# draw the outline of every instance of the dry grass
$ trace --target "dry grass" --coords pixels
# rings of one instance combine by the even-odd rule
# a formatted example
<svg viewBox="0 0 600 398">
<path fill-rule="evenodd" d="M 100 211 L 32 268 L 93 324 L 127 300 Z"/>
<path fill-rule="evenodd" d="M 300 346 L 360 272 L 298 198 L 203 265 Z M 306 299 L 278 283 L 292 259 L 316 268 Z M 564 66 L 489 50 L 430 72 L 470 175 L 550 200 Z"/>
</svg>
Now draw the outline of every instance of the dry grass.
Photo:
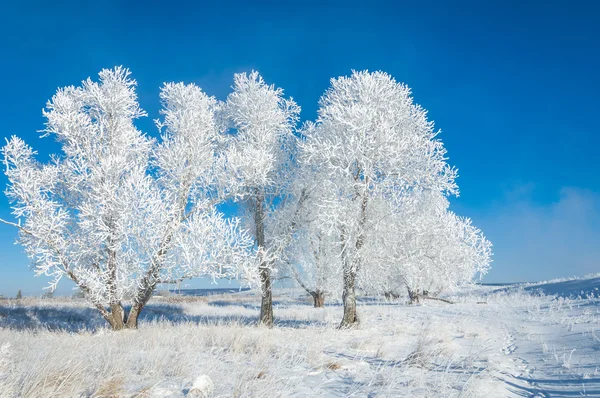
<svg viewBox="0 0 600 398">
<path fill-rule="evenodd" d="M 335 362 L 328 362 L 325 367 L 330 370 L 338 370 L 342 368 L 342 367 L 339 363 Z"/>
<path fill-rule="evenodd" d="M 40 325 L 24 330 L 17 328 L 0 328 L 0 346 L 7 341 L 11 346 L 0 352 L 0 389 L 2 397 L 159 397 L 170 391 L 173 397 L 183 396 L 197 375 L 207 374 L 215 383 L 215 397 L 279 397 L 324 395 L 345 396 L 459 396 L 472 371 L 450 366 L 472 355 L 467 348 L 483 332 L 475 322 L 464 322 L 454 314 L 442 314 L 435 308 L 370 303 L 360 306 L 361 326 L 355 329 L 341 331 L 336 329 L 343 310 L 338 305 L 317 309 L 293 295 L 276 298 L 276 328 L 270 329 L 254 326 L 259 311 L 257 298 L 247 294 L 196 298 L 170 297 L 155 299 L 155 317 L 141 321 L 140 330 L 115 332 L 102 328 L 75 331 L 48 330 Z M 38 301 L 22 304 L 40 310 L 39 305 L 77 310 L 84 304 L 73 300 L 42 304 Z M 462 335 L 465 345 L 452 345 L 452 337 Z M 178 312 L 177 316 L 167 317 L 168 311 Z M 476 357 L 476 361 L 485 362 L 485 357 Z M 479 396 L 474 386 L 472 396 Z"/>
<path fill-rule="evenodd" d="M 125 380 L 124 376 L 117 376 L 108 379 L 102 384 L 98 388 L 92 396 L 94 398 L 106 398 L 117 397 L 121 396 L 125 393 L 124 388 L 124 384 Z"/>
<path fill-rule="evenodd" d="M 158 296 L 153 298 L 152 301 L 156 303 L 176 304 L 185 303 L 208 303 L 210 300 L 210 298 L 205 296 L 189 296 L 173 295 L 171 296 L 162 297 Z"/>
</svg>

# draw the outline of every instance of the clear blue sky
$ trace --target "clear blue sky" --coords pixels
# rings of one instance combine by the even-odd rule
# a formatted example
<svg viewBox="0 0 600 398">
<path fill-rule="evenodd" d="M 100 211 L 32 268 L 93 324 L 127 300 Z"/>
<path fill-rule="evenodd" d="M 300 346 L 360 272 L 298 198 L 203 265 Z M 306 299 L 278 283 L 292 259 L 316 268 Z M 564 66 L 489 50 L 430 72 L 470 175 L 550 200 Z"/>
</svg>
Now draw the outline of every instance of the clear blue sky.
<svg viewBox="0 0 600 398">
<path fill-rule="evenodd" d="M 58 148 L 51 138 L 41 139 L 36 131 L 43 127 L 42 108 L 58 87 L 75 84 L 105 68 L 121 64 L 131 69 L 139 84 L 140 103 L 151 116 L 138 124 L 146 133 L 157 134 L 150 120 L 157 117 L 159 86 L 166 81 L 194 82 L 222 100 L 228 92 L 233 73 L 257 69 L 266 80 L 284 88 L 302 107 L 302 119 L 314 119 L 319 97 L 327 87 L 329 78 L 349 73 L 353 69 L 383 70 L 412 87 L 417 102 L 423 105 L 441 130 L 452 164 L 459 167 L 461 196 L 452 202 L 454 211 L 472 217 L 495 245 L 495 263 L 486 281 L 535 280 L 600 271 L 600 187 L 598 150 L 600 139 L 597 117 L 600 110 L 600 2 L 590 1 L 509 1 L 271 2 L 163 2 L 143 1 L 4 2 L 0 7 L 0 73 L 2 77 L 0 108 L 2 136 L 20 135 L 45 157 Z M 14 295 L 19 288 L 25 292 L 36 293 L 47 281 L 33 277 L 21 248 L 14 245 L 16 230 L 0 225 L 0 293 Z M 0 196 L 0 217 L 11 219 L 8 201 Z M 2 175 L 0 185 L 4 187 L 7 181 Z"/>
</svg>

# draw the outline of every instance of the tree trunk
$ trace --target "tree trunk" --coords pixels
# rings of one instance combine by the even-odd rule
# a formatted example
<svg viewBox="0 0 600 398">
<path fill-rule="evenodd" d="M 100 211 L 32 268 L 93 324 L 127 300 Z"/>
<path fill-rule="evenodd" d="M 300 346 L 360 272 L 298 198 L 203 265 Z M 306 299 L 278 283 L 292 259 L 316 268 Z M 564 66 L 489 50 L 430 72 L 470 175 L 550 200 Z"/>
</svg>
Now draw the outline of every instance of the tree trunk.
<svg viewBox="0 0 600 398">
<path fill-rule="evenodd" d="M 126 327 L 130 329 L 137 329 L 138 325 L 138 318 L 143 308 L 143 304 L 134 304 L 129 312 L 128 317 L 127 315 Z"/>
<path fill-rule="evenodd" d="M 418 291 L 414 291 L 409 288 L 407 288 L 408 293 L 409 297 L 409 304 L 419 303 L 419 296 Z"/>
<path fill-rule="evenodd" d="M 270 269 L 266 266 L 261 268 L 260 273 L 262 294 L 261 305 L 260 319 L 259 323 L 266 326 L 271 327 L 273 326 L 273 318 L 272 295 L 272 291 L 270 273 Z"/>
<path fill-rule="evenodd" d="M 143 309 L 148 302 L 151 298 L 157 283 L 158 279 L 157 275 L 154 275 L 151 282 L 144 288 L 139 291 L 126 319 L 126 327 L 130 329 L 137 329 L 138 325 L 138 319 Z"/>
<path fill-rule="evenodd" d="M 154 284 L 153 286 L 144 290 L 143 295 L 144 300 L 138 303 L 134 304 L 128 315 L 125 311 L 121 303 L 119 302 L 114 303 L 109 306 L 110 312 L 101 303 L 95 303 L 95 307 L 109 324 L 113 330 L 121 330 L 125 328 L 137 328 L 137 322 L 140 312 L 151 296 L 154 289 Z M 74 281 L 85 295 L 89 294 L 89 288 L 70 272 L 69 275 L 70 279 Z"/>
<path fill-rule="evenodd" d="M 256 232 L 256 242 L 260 252 L 263 257 L 259 266 L 260 268 L 259 272 L 261 281 L 261 291 L 262 295 L 261 300 L 261 309 L 259 321 L 259 324 L 272 327 L 273 323 L 272 291 L 271 278 L 271 271 L 268 262 L 264 257 L 265 243 L 264 210 L 264 194 L 257 189 L 256 193 L 254 213 Z"/>
<path fill-rule="evenodd" d="M 148 287 L 141 292 L 137 302 L 134 303 L 128 313 L 120 303 L 110 305 L 110 312 L 106 311 L 102 306 L 98 305 L 96 306 L 111 326 L 113 330 L 132 329 L 137 329 L 138 325 L 138 319 L 144 307 L 151 297 L 153 291 L 153 287 Z"/>
<path fill-rule="evenodd" d="M 108 320 L 113 330 L 121 330 L 125 327 L 124 318 L 124 309 L 120 303 L 110 304 L 110 312 L 111 310 L 110 316 Z"/>
<path fill-rule="evenodd" d="M 311 296 L 313 297 L 314 303 L 314 307 L 317 308 L 323 308 L 324 306 L 325 297 L 323 292 L 319 290 L 311 292 Z"/>
<path fill-rule="evenodd" d="M 138 304 L 134 304 L 128 314 L 120 304 L 121 303 L 110 305 L 110 313 L 99 306 L 100 313 L 101 312 L 114 331 L 126 329 L 136 329 L 138 325 L 138 317 L 144 305 Z"/>
<path fill-rule="evenodd" d="M 339 327 L 342 328 L 349 328 L 357 325 L 359 322 L 356 309 L 355 278 L 355 273 L 350 270 L 344 269 L 344 284 L 343 297 L 344 311 L 343 318 Z"/>
<path fill-rule="evenodd" d="M 348 328 L 358 325 L 359 321 L 357 314 L 356 305 L 355 283 L 356 277 L 361 265 L 360 255 L 351 260 L 348 256 L 348 249 L 344 230 L 342 229 L 341 237 L 342 247 L 343 271 L 344 284 L 343 291 L 344 314 L 339 328 Z M 359 233 L 356 240 L 355 247 L 355 251 L 357 255 L 361 252 L 365 239 L 365 234 L 364 234 L 367 216 L 367 209 L 368 197 L 366 193 L 357 192 L 357 198 L 361 198 L 361 209 L 359 221 Z M 358 170 L 355 178 L 355 182 L 359 182 L 360 170 Z M 368 186 L 369 181 L 366 177 L 364 181 L 365 186 Z"/>
<path fill-rule="evenodd" d="M 385 298 L 388 300 L 394 300 L 399 298 L 399 294 L 397 294 L 391 291 L 388 291 L 384 293 Z"/>
</svg>

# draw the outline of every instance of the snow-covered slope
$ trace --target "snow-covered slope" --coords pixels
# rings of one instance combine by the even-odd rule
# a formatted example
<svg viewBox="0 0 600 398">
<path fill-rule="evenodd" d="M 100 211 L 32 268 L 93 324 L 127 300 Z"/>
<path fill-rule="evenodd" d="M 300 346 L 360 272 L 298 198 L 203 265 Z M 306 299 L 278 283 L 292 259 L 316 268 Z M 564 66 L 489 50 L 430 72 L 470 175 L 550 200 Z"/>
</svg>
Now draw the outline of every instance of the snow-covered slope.
<svg viewBox="0 0 600 398">
<path fill-rule="evenodd" d="M 524 289 L 530 291 L 540 291 L 548 295 L 557 295 L 563 297 L 585 297 L 592 294 L 596 296 L 600 295 L 600 273 L 582 278 L 559 279 L 531 284 L 524 286 Z"/>
</svg>

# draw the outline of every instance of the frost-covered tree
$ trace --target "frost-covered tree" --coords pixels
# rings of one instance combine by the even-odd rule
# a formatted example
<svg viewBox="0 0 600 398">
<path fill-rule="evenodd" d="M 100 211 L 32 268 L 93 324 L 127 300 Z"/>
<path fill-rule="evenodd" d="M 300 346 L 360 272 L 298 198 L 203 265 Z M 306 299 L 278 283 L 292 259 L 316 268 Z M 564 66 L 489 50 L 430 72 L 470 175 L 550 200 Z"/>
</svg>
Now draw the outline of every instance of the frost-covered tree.
<svg viewBox="0 0 600 398">
<path fill-rule="evenodd" d="M 334 298 L 339 296 L 341 289 L 339 282 L 341 273 L 340 248 L 340 243 L 337 237 L 319 229 L 313 222 L 297 230 L 291 245 L 288 247 L 287 260 L 287 265 L 292 277 L 313 299 L 315 308 L 323 307 L 326 297 Z"/>
<path fill-rule="evenodd" d="M 269 220 L 276 206 L 274 202 L 285 192 L 289 183 L 293 150 L 296 139 L 293 133 L 301 110 L 293 100 L 284 98 L 283 90 L 267 84 L 257 72 L 235 74 L 233 89 L 222 109 L 225 125 L 231 129 L 231 136 L 226 163 L 230 178 L 229 183 L 229 190 L 245 208 L 247 224 L 254 237 L 256 250 L 260 259 L 259 270 L 262 296 L 260 318 L 260 323 L 269 326 L 273 325 L 272 292 L 272 274 L 281 246 L 273 243 L 281 238 L 268 231 Z"/>
<path fill-rule="evenodd" d="M 137 130 L 133 122 L 146 114 L 138 104 L 135 90 L 136 82 L 130 78 L 128 69 L 118 68 L 100 71 L 98 83 L 88 79 L 81 86 L 60 89 L 47 104 L 44 115 L 47 119 L 45 134 L 54 136 L 62 146 L 62 154 L 53 156 L 48 164 L 39 164 L 34 158 L 35 152 L 19 138 L 13 136 L 2 150 L 9 184 L 6 194 L 13 201 L 16 223 L 6 222 L 20 228 L 19 240 L 34 264 L 36 274 L 52 276 L 51 289 L 64 277 L 74 281 L 114 329 L 137 327 L 137 318 L 160 281 L 187 277 L 208 276 L 214 278 L 235 278 L 252 262 L 247 253 L 253 241 L 239 230 L 237 219 L 226 220 L 216 209 L 219 189 L 215 180 L 219 156 L 219 131 L 215 118 L 216 101 L 194 85 L 165 84 L 161 92 L 163 121 L 156 122 L 163 133 L 159 143 Z M 123 303 L 131 299 L 131 309 L 126 313 Z"/>
<path fill-rule="evenodd" d="M 374 239 L 366 243 L 367 258 L 380 268 L 380 272 L 370 276 L 361 276 L 369 282 L 368 290 L 375 293 L 387 293 L 392 296 L 399 296 L 406 290 L 411 301 L 418 301 L 421 296 L 436 296 L 443 291 L 451 291 L 482 276 L 488 271 L 491 260 L 491 245 L 479 229 L 473 226 L 470 219 L 459 217 L 448 209 L 448 201 L 444 196 L 434 192 L 425 192 L 406 202 L 402 209 L 388 212 L 387 222 L 379 225 L 376 233 L 371 235 Z M 386 247 L 382 252 L 381 247 Z"/>
<path fill-rule="evenodd" d="M 306 140 L 303 145 L 302 158 L 304 162 L 324 170 L 330 177 L 330 198 L 322 205 L 330 210 L 324 212 L 323 224 L 328 226 L 330 233 L 339 232 L 342 251 L 344 315 L 340 327 L 348 327 L 358 322 L 355 291 L 356 277 L 359 272 L 367 276 L 372 272 L 376 272 L 364 258 L 365 241 L 376 225 L 384 220 L 378 218 L 380 213 L 372 210 L 372 202 L 378 198 L 398 206 L 417 191 L 435 191 L 447 194 L 456 192 L 457 188 L 454 182 L 456 172 L 447 165 L 445 155 L 446 151 L 436 132 L 424 109 L 414 104 L 409 87 L 398 83 L 388 74 L 381 72 L 370 73 L 366 72 L 353 72 L 351 76 L 332 79 L 331 86 L 321 98 L 317 123 L 305 129 Z"/>
<path fill-rule="evenodd" d="M 491 244 L 482 234 L 480 230 L 473 226 L 470 219 L 460 217 L 450 211 L 446 211 L 430 222 L 431 228 L 421 234 L 414 234 L 410 242 L 405 242 L 406 246 L 413 249 L 405 252 L 409 257 L 400 263 L 405 264 L 401 271 L 411 301 L 417 301 L 421 295 L 436 296 L 443 291 L 452 291 L 481 277 L 488 271 L 491 258 Z"/>
<path fill-rule="evenodd" d="M 313 299 L 315 308 L 323 307 L 326 297 L 335 298 L 341 295 L 341 285 L 339 281 L 341 273 L 341 246 L 339 240 L 339 233 L 332 234 L 321 222 L 324 215 L 320 213 L 328 210 L 320 205 L 328 195 L 327 191 L 330 187 L 327 181 L 327 176 L 320 172 L 300 164 L 294 173 L 294 177 L 286 196 L 276 212 L 273 224 L 277 235 L 281 237 L 280 244 L 285 245 L 282 255 L 278 257 L 282 267 L 296 283 L 304 289 Z"/>
</svg>

